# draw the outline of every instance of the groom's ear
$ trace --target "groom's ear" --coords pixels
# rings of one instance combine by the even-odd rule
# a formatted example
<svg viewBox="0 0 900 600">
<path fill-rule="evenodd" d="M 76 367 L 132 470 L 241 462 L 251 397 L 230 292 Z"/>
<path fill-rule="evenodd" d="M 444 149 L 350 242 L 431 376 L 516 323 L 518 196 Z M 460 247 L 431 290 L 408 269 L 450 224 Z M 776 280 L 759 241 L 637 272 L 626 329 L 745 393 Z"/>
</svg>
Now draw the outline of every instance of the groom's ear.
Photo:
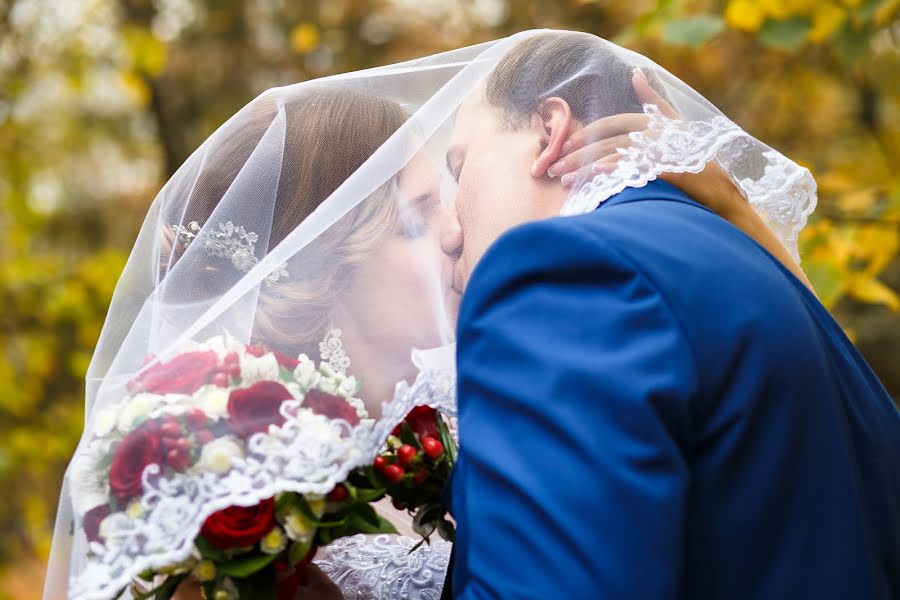
<svg viewBox="0 0 900 600">
<path fill-rule="evenodd" d="M 569 104 L 560 97 L 550 97 L 543 101 L 532 119 L 532 126 L 537 128 L 540 141 L 540 150 L 531 167 L 531 177 L 541 178 L 545 176 L 549 167 L 557 161 L 561 154 L 562 145 L 567 140 L 574 123 L 571 110 Z"/>
</svg>

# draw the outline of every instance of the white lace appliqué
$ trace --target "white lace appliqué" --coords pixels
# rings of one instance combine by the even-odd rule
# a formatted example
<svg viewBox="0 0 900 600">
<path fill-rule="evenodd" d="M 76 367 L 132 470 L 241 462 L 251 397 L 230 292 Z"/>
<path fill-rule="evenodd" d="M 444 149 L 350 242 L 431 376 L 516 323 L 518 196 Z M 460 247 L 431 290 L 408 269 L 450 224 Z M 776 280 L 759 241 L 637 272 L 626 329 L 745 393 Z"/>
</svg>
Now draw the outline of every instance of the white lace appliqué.
<svg viewBox="0 0 900 600">
<path fill-rule="evenodd" d="M 241 272 L 249 272 L 259 261 L 255 253 L 255 245 L 260 238 L 256 232 L 247 232 L 243 226 L 236 225 L 231 221 L 219 224 L 218 229 L 210 227 L 205 229 L 196 221 L 191 221 L 187 227 L 180 224 L 175 224 L 171 226 L 176 238 L 183 240 L 187 245 L 198 239 L 203 249 L 211 256 L 229 259 L 233 266 Z M 273 284 L 283 277 L 288 277 L 286 265 L 282 264 L 265 278 L 266 284 Z"/>
<path fill-rule="evenodd" d="M 612 172 L 597 174 L 569 198 L 560 214 L 577 215 L 594 210 L 599 204 L 628 187 L 642 187 L 663 173 L 701 172 L 711 160 L 716 160 L 730 173 L 737 175 L 739 166 L 745 170 L 756 168 L 752 176 L 735 176 L 736 183 L 750 203 L 764 218 L 798 262 L 797 238 L 816 205 L 816 185 L 811 173 L 771 148 L 761 151 L 761 144 L 724 116 L 719 116 L 707 121 L 691 121 L 669 118 L 663 115 L 657 106 L 649 104 L 643 107 L 649 118 L 646 130 L 629 134 L 631 146 L 617 149 L 623 157 Z"/>
<path fill-rule="evenodd" d="M 338 328 L 333 328 L 328 331 L 324 340 L 319 345 L 321 361 L 329 366 L 336 373 L 346 374 L 351 364 L 351 362 L 344 349 L 341 339 L 342 331 Z"/>
<path fill-rule="evenodd" d="M 347 600 L 438 600 L 441 595 L 448 567 L 452 544 L 439 539 L 428 545 L 423 545 L 411 552 L 417 541 L 403 536 L 389 535 L 368 536 L 358 535 L 340 539 L 327 546 L 327 557 L 315 563 L 340 587 Z"/>
</svg>

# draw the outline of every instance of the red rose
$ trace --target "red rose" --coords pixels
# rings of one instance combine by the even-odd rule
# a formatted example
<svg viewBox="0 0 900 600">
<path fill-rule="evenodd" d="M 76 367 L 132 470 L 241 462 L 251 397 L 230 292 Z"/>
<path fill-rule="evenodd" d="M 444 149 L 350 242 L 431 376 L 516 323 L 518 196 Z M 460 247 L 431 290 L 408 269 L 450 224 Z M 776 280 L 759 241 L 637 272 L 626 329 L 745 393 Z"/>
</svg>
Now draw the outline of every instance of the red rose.
<svg viewBox="0 0 900 600">
<path fill-rule="evenodd" d="M 142 494 L 142 484 L 141 477 L 146 467 L 151 464 L 162 464 L 164 455 L 164 449 L 158 423 L 154 421 L 146 421 L 126 436 L 117 447 L 109 470 L 109 481 L 111 492 L 114 498 L 123 503 Z"/>
<path fill-rule="evenodd" d="M 101 523 L 111 512 L 110 506 L 107 503 L 93 508 L 86 512 L 82 519 L 82 524 L 88 540 L 91 542 L 99 541 L 99 528 Z"/>
<path fill-rule="evenodd" d="M 247 344 L 245 347 L 245 351 L 252 356 L 259 358 L 266 354 L 268 352 L 267 349 L 260 345 Z"/>
<path fill-rule="evenodd" d="M 300 361 L 285 354 L 277 350 L 272 352 L 275 356 L 278 363 L 282 366 L 292 371 L 298 366 Z"/>
<path fill-rule="evenodd" d="M 351 426 L 355 426 L 359 424 L 360 420 L 359 416 L 355 409 L 343 398 L 323 391 L 318 389 L 311 389 L 306 394 L 303 403 L 303 407 L 310 409 L 313 413 L 325 416 L 331 419 L 342 419 L 347 421 Z"/>
<path fill-rule="evenodd" d="M 253 546 L 275 527 L 274 512 L 274 499 L 270 498 L 262 501 L 258 504 L 250 507 L 233 506 L 212 514 L 207 519 L 201 529 L 201 533 L 211 544 L 220 549 L 229 549 Z"/>
<path fill-rule="evenodd" d="M 272 381 L 260 381 L 247 388 L 234 390 L 230 393 L 227 408 L 231 419 L 230 424 L 233 431 L 240 436 L 245 438 L 257 432 L 266 432 L 271 424 L 279 426 L 284 424 L 285 418 L 280 412 L 281 403 L 292 398 L 290 393 L 282 384 Z"/>
<path fill-rule="evenodd" d="M 271 351 L 274 355 L 278 364 L 290 370 L 295 369 L 299 364 L 299 360 L 293 358 L 279 351 L 275 350 Z M 253 356 L 259 358 L 270 352 L 269 350 L 262 346 L 258 345 L 247 345 L 244 351 Z"/>
<path fill-rule="evenodd" d="M 410 411 L 404 420 L 409 424 L 412 429 L 420 438 L 428 436 L 440 439 L 440 432 L 437 425 L 437 411 L 433 408 L 426 406 L 418 406 Z M 393 430 L 392 435 L 399 436 L 401 429 L 401 425 L 399 425 Z"/>
<path fill-rule="evenodd" d="M 134 391 L 146 391 L 159 394 L 172 393 L 192 393 L 211 380 L 220 369 L 218 355 L 212 351 L 200 351 L 182 354 L 165 363 L 156 364 L 141 373 L 129 383 L 129 390 Z"/>
</svg>

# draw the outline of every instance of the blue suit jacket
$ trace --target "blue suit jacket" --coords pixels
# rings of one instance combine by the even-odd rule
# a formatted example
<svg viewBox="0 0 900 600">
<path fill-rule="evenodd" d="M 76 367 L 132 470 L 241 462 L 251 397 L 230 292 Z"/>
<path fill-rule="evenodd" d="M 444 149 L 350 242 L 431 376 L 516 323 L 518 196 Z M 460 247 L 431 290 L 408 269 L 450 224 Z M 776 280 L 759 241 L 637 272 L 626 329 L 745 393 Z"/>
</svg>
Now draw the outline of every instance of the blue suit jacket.
<svg viewBox="0 0 900 600">
<path fill-rule="evenodd" d="M 829 314 L 802 285 L 751 239 L 665 182 L 658 181 L 615 197 L 590 214 L 526 224 L 503 235 L 480 261 L 468 285 L 457 327 L 461 450 L 449 496 L 458 525 L 452 595 L 458 598 L 761 599 L 900 599 L 900 416 L 884 388 Z"/>
</svg>

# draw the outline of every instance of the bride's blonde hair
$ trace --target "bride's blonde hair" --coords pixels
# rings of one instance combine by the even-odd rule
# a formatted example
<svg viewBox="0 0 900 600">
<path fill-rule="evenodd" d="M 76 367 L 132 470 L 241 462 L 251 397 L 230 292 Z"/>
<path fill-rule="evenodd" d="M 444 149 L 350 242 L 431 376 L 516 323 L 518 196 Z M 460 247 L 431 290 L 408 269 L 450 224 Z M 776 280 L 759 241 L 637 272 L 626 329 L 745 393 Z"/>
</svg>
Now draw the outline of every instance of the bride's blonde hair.
<svg viewBox="0 0 900 600">
<path fill-rule="evenodd" d="M 348 89 L 331 87 L 310 90 L 301 97 L 283 102 L 286 118 L 285 146 L 268 247 L 272 249 L 305 219 L 379 148 L 406 121 L 407 115 L 397 103 Z M 384 233 L 396 225 L 398 216 L 390 193 L 391 181 L 375 193 L 382 197 L 361 203 L 289 261 L 290 276 L 260 289 L 253 332 L 254 340 L 270 347 L 294 354 L 314 352 L 327 332 L 333 307 L 349 286 L 355 265 L 378 245 Z M 249 108 L 241 127 L 233 127 L 230 134 L 203 163 L 203 171 L 193 188 L 184 221 L 206 222 L 243 167 L 274 119 L 279 105 L 264 99 Z M 185 249 L 167 230 L 164 234 L 161 271 L 169 271 Z"/>
</svg>

